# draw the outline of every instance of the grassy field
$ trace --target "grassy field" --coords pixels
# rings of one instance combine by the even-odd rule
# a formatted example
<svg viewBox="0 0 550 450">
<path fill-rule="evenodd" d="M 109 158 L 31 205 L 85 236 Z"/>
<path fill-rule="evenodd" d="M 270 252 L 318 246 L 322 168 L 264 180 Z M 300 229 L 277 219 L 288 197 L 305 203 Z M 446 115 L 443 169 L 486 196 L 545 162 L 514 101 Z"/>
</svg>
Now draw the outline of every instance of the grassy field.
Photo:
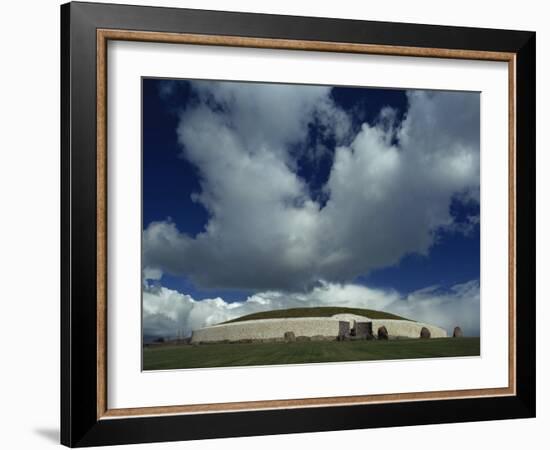
<svg viewBox="0 0 550 450">
<path fill-rule="evenodd" d="M 251 320 L 262 319 L 286 318 L 309 317 L 329 317 L 336 314 L 341 314 L 345 313 L 366 316 L 372 319 L 389 319 L 410 320 L 387 312 L 358 308 L 336 307 L 330 306 L 328 307 L 318 307 L 296 308 L 265 311 L 242 316 L 223 323 L 228 323 Z"/>
<path fill-rule="evenodd" d="M 467 356 L 476 356 L 480 354 L 480 338 L 441 338 L 439 339 L 410 339 L 382 341 L 347 341 L 341 342 L 333 341 L 278 343 L 248 343 L 192 345 L 165 345 L 143 348 L 143 370 L 197 368 L 284 364 L 401 359 Z"/>
</svg>

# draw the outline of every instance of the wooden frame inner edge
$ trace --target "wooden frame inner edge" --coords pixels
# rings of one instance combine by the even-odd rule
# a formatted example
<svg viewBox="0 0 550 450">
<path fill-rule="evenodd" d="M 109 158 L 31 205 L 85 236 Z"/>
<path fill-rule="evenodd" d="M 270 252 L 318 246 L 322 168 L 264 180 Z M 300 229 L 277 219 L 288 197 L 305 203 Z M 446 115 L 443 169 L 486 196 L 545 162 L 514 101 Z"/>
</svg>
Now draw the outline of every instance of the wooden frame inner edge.
<svg viewBox="0 0 550 450">
<path fill-rule="evenodd" d="M 106 419 L 139 416 L 231 412 L 249 410 L 302 408 L 307 407 L 339 406 L 394 402 L 508 396 L 516 394 L 516 260 L 515 256 L 516 248 L 516 175 L 515 168 L 516 146 L 515 138 L 516 122 L 516 53 L 505 52 L 397 46 L 317 41 L 310 41 L 232 36 L 189 34 L 107 29 L 97 29 L 97 90 L 96 94 L 97 126 L 97 273 L 97 419 Z M 107 248 L 107 40 L 114 40 L 242 47 L 276 49 L 357 53 L 401 56 L 483 60 L 508 62 L 509 82 L 509 229 L 509 380 L 508 387 L 496 388 L 368 395 L 239 402 L 109 409 L 107 403 Z"/>
<path fill-rule="evenodd" d="M 96 48 L 97 65 L 96 70 L 96 120 L 97 124 L 96 189 L 97 203 L 96 208 L 97 214 L 96 218 L 97 236 L 96 246 L 97 250 L 96 280 L 97 284 L 97 331 L 97 419 L 101 418 L 107 410 L 107 282 L 107 153 L 107 41 L 101 33 L 97 33 Z"/>
</svg>

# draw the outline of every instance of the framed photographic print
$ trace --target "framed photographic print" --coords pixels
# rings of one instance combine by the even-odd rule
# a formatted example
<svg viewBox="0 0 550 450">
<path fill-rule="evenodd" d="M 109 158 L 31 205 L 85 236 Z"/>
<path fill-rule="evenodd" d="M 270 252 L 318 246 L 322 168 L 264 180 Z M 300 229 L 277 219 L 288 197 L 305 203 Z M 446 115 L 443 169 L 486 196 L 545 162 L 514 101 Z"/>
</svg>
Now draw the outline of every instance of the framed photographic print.
<svg viewBox="0 0 550 450">
<path fill-rule="evenodd" d="M 62 99 L 62 343 L 62 444 L 84 446 L 531 417 L 535 415 L 535 33 L 531 32 L 70 2 L 61 7 Z"/>
</svg>

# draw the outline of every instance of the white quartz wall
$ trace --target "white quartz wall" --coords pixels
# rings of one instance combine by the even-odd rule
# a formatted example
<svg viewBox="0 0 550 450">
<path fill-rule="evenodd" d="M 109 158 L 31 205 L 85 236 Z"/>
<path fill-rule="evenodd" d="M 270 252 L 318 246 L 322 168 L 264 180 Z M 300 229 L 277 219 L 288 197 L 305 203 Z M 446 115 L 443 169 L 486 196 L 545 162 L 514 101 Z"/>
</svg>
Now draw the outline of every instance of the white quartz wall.
<svg viewBox="0 0 550 450">
<path fill-rule="evenodd" d="M 284 339 L 284 332 L 293 332 L 296 337 L 301 336 L 311 337 L 316 336 L 335 337 L 349 333 L 350 327 L 350 321 L 332 317 L 311 317 L 307 318 L 290 318 L 251 320 L 217 325 L 194 330 L 192 336 L 191 342 L 205 342 L 236 341 L 246 339 L 258 340 L 265 339 Z M 443 329 L 433 325 L 411 321 L 390 319 L 366 319 L 372 322 L 372 332 L 376 336 L 379 328 L 385 325 L 390 338 L 397 337 L 419 338 L 422 327 L 429 328 L 432 338 L 447 337 L 447 332 Z M 359 319 L 360 315 L 353 318 L 349 317 L 345 319 Z"/>
<path fill-rule="evenodd" d="M 381 326 L 385 326 L 388 332 L 389 337 L 400 337 L 419 338 L 421 329 L 425 327 L 429 330 L 432 338 L 447 337 L 447 331 L 441 328 L 433 325 L 417 322 L 403 320 L 389 319 L 372 319 L 372 327 L 373 333 L 376 337 L 378 330 Z"/>
<path fill-rule="evenodd" d="M 244 339 L 270 339 L 283 338 L 285 332 L 289 331 L 294 333 L 296 337 L 301 336 L 313 337 L 318 335 L 336 338 L 339 334 L 349 333 L 349 322 L 340 321 L 329 317 L 325 318 L 297 318 L 267 319 L 243 321 L 217 325 L 200 329 L 193 331 L 191 342 L 212 342 L 228 340 L 233 341 Z"/>
</svg>

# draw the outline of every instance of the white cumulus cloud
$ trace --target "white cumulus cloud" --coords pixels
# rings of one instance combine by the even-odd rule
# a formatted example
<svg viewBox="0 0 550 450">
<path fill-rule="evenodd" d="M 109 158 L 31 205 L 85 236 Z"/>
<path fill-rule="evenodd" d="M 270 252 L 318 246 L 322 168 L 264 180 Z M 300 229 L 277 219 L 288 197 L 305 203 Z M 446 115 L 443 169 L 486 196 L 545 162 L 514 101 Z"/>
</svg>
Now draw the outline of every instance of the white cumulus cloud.
<svg viewBox="0 0 550 450">
<path fill-rule="evenodd" d="M 365 123 L 353 135 L 350 117 L 333 102 L 329 87 L 203 82 L 192 82 L 196 98 L 182 113 L 177 131 L 182 155 L 197 168 L 200 178 L 200 191 L 193 194 L 193 200 L 202 204 L 210 215 L 204 231 L 193 237 L 178 230 L 176 224 L 167 220 L 149 224 L 143 234 L 143 267 L 156 278 L 163 272 L 186 277 L 199 287 L 264 291 L 309 292 L 320 280 L 343 285 L 372 269 L 394 265 L 407 253 L 427 254 L 442 228 L 462 232 L 453 222 L 449 209 L 452 198 L 479 199 L 479 95 L 474 93 L 411 91 L 407 93 L 408 109 L 402 122 L 396 124 L 396 113 L 390 108 L 384 108 L 375 123 Z M 297 152 L 307 153 L 308 129 L 312 126 L 336 142 L 332 167 L 323 188 L 327 201 L 323 204 L 313 196 L 306 180 L 300 177 L 297 168 Z"/>
</svg>

